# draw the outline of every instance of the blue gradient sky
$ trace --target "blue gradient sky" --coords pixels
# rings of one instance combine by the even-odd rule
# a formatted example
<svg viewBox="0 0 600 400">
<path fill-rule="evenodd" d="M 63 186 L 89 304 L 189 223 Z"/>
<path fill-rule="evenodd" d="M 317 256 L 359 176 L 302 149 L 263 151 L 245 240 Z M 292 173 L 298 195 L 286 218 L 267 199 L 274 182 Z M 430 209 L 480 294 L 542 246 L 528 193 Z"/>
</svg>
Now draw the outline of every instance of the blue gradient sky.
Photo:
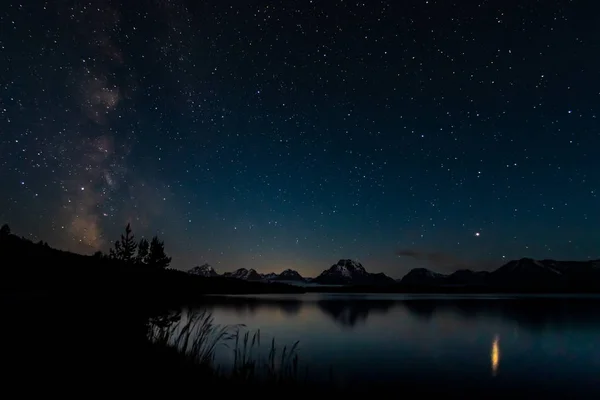
<svg viewBox="0 0 600 400">
<path fill-rule="evenodd" d="M 16 233 L 84 254 L 107 249 L 129 220 L 138 237 L 160 234 L 173 258 L 173 266 L 184 270 L 207 261 L 220 272 L 242 267 L 268 272 L 292 268 L 311 277 L 342 258 L 358 258 L 368 270 L 399 277 L 417 265 L 445 271 L 465 266 L 488 269 L 518 257 L 573 259 L 600 258 L 599 237 L 600 144 L 598 72 L 600 65 L 596 3 L 558 1 L 537 5 L 514 1 L 489 1 L 476 7 L 444 1 L 371 2 L 367 3 L 291 1 L 123 2 L 104 0 L 88 4 L 72 1 L 8 5 L 0 13 L 0 51 L 2 55 L 0 97 L 0 220 L 8 222 Z"/>
</svg>

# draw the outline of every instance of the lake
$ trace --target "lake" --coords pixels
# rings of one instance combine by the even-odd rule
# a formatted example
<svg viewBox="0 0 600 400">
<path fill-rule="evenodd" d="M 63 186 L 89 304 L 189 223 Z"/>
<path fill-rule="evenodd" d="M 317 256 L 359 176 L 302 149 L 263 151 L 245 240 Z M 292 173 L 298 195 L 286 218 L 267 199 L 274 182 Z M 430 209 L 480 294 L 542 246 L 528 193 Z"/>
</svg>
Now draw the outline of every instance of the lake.
<svg viewBox="0 0 600 400">
<path fill-rule="evenodd" d="M 564 391 L 590 395 L 600 392 L 600 297 L 472 295 L 464 296 L 424 295 L 376 295 L 320 294 L 293 295 L 211 296 L 207 303 L 194 308 L 211 310 L 216 323 L 226 325 L 242 324 L 251 331 L 260 329 L 263 344 L 274 338 L 279 347 L 299 341 L 298 354 L 301 366 L 307 366 L 310 380 L 333 380 L 337 385 L 407 382 L 426 385 L 434 384 L 457 388 L 476 385 L 485 388 L 544 388 L 553 393 Z M 216 359 L 223 366 L 232 362 L 232 350 L 220 346 Z"/>
</svg>

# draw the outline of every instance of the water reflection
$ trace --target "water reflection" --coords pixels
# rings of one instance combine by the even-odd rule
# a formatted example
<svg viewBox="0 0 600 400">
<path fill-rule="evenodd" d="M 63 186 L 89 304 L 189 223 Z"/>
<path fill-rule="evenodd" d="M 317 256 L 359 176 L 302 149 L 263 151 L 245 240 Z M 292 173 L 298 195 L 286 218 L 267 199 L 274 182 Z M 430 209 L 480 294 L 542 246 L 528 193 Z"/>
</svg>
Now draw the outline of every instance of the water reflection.
<svg viewBox="0 0 600 400">
<path fill-rule="evenodd" d="M 397 304 L 421 319 L 430 319 L 439 314 L 451 315 L 468 320 L 476 320 L 483 317 L 500 321 L 511 321 L 519 327 L 532 331 L 563 330 L 572 328 L 574 325 L 589 328 L 593 326 L 600 329 L 600 316 L 596 311 L 600 303 L 599 298 L 580 299 L 550 298 L 521 298 L 516 297 L 505 299 L 439 299 L 431 300 L 427 299 L 419 300 L 400 300 Z"/>
<path fill-rule="evenodd" d="M 215 308 L 234 311 L 236 313 L 241 315 L 246 314 L 254 314 L 265 311 L 280 311 L 284 314 L 290 316 L 295 316 L 301 311 L 304 302 L 296 298 L 281 299 L 279 298 L 235 296 L 210 296 L 202 303 L 201 308 L 207 307 L 211 309 Z"/>
<path fill-rule="evenodd" d="M 396 305 L 394 301 L 388 300 L 374 300 L 370 301 L 358 300 L 348 300 L 344 301 L 336 300 L 321 300 L 316 303 L 321 311 L 333 319 L 338 324 L 343 327 L 352 328 L 358 324 L 362 324 L 366 323 L 368 315 L 373 312 L 385 314 Z"/>
<path fill-rule="evenodd" d="M 413 301 L 405 301 L 401 302 L 402 306 L 406 308 L 411 314 L 425 321 L 429 321 L 433 316 L 436 310 L 436 306 L 435 302 L 429 301 L 422 301 L 417 300 Z"/>
<path fill-rule="evenodd" d="M 195 308 L 212 310 L 217 324 L 244 324 L 249 331 L 260 329 L 266 343 L 274 337 L 279 344 L 287 345 L 300 340 L 300 361 L 310 366 L 312 380 L 327 375 L 332 368 L 343 382 L 412 382 L 428 385 L 432 382 L 460 388 L 477 383 L 496 392 L 507 385 L 546 387 L 548 381 L 552 383 L 551 392 L 560 385 L 587 390 L 600 390 L 596 375 L 600 368 L 600 312 L 600 298 L 572 299 L 509 297 L 464 298 L 435 296 L 307 294 L 305 295 L 212 297 Z M 219 359 L 224 365 L 232 360 L 230 349 L 223 349 Z"/>
<path fill-rule="evenodd" d="M 491 356 L 491 360 L 492 376 L 496 377 L 498 369 L 500 358 L 499 339 L 498 335 L 496 335 L 492 343 Z"/>
<path fill-rule="evenodd" d="M 598 298 L 581 299 L 523 298 L 491 299 L 493 298 L 471 299 L 440 298 L 430 299 L 424 298 L 416 299 L 399 296 L 386 298 L 373 299 L 357 297 L 336 297 L 303 295 L 283 297 L 254 296 L 216 296 L 207 298 L 202 307 L 223 310 L 229 310 L 241 316 L 268 312 L 295 318 L 304 312 L 311 314 L 319 312 L 329 318 L 341 327 L 353 329 L 359 325 L 366 325 L 371 315 L 384 315 L 396 310 L 404 310 L 425 323 L 440 315 L 450 315 L 467 320 L 476 320 L 484 316 L 489 319 L 511 321 L 521 328 L 538 331 L 568 329 L 576 325 L 588 328 L 593 327 L 600 329 L 600 314 L 596 312 L 600 302 Z"/>
</svg>

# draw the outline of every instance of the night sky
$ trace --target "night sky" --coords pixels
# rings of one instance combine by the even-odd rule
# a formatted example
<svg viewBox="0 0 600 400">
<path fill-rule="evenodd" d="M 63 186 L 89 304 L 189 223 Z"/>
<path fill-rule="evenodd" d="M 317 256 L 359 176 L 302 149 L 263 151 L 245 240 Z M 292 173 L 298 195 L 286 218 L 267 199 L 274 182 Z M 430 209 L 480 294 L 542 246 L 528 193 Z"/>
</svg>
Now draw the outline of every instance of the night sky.
<svg viewBox="0 0 600 400">
<path fill-rule="evenodd" d="M 220 1 L 10 1 L 0 11 L 0 223 L 7 222 L 15 233 L 61 248 L 88 254 L 108 248 L 130 220 L 136 237 L 160 235 L 178 270 L 209 262 L 219 273 L 241 267 L 268 272 L 291 268 L 312 277 L 341 258 L 357 259 L 370 271 L 400 277 L 413 267 L 424 266 L 443 272 L 466 266 L 487 269 L 519 257 L 570 259 L 600 258 L 600 6 L 594 1 L 344 1 L 340 0 Z"/>
</svg>

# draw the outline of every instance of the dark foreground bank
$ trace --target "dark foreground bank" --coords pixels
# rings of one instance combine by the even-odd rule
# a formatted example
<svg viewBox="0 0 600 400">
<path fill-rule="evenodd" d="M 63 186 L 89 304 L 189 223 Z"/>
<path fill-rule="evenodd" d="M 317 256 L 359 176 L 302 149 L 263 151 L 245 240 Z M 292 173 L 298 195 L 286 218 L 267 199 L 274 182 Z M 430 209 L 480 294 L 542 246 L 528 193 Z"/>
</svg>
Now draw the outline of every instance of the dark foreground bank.
<svg viewBox="0 0 600 400">
<path fill-rule="evenodd" d="M 543 396 L 547 398 L 597 398 L 598 393 L 573 392 L 578 388 L 548 389 L 542 386 L 532 387 L 503 386 L 501 381 L 495 386 L 472 381 L 456 382 L 437 377 L 418 383 L 400 380 L 389 385 L 371 385 L 366 382 L 348 382 L 339 386 L 333 370 L 331 381 L 317 385 L 306 379 L 304 366 L 294 369 L 294 353 L 284 361 L 289 368 L 284 372 L 276 371 L 269 377 L 269 359 L 262 366 L 249 359 L 240 364 L 236 374 L 225 373 L 209 363 L 205 363 L 175 347 L 147 340 L 147 326 L 143 320 L 146 308 L 140 303 L 130 302 L 127 307 L 119 307 L 120 302 L 102 304 L 91 301 L 80 303 L 64 297 L 49 298 L 34 295 L 23 297 L 2 297 L 2 314 L 9 325 L 4 324 L 0 337 L 3 369 L 3 390 L 7 393 L 16 390 L 21 396 L 38 395 L 86 396 L 101 393 L 110 395 L 125 394 L 157 397 L 160 393 L 212 396 L 251 395 L 265 398 L 317 396 L 374 395 L 389 397 L 417 398 L 434 395 L 446 398 L 504 398 L 508 396 Z M 243 354 L 243 336 L 238 343 L 230 346 Z M 253 378 L 252 373 L 266 373 L 267 379 Z M 139 308 L 137 313 L 130 312 L 135 305 Z M 277 349 L 277 358 L 281 357 L 282 349 Z"/>
<path fill-rule="evenodd" d="M 329 395 L 375 395 L 411 398 L 434 395 L 449 398 L 499 398 L 509 396 L 527 396 L 597 398 L 597 393 L 573 393 L 573 387 L 562 390 L 539 387 L 492 386 L 470 381 L 458 382 L 436 377 L 416 383 L 400 379 L 392 385 L 373 385 L 366 382 L 346 382 L 341 385 L 335 379 L 335 371 L 326 383 L 317 385 L 308 378 L 311 369 L 298 368 L 292 350 L 284 356 L 287 369 L 272 368 L 272 361 L 262 362 L 249 358 L 240 363 L 234 373 L 227 373 L 205 359 L 200 362 L 194 354 L 167 342 L 150 339 L 151 322 L 168 324 L 167 316 L 188 302 L 203 304 L 204 294 L 231 293 L 296 293 L 304 290 L 287 285 L 255 283 L 233 279 L 192 277 L 178 271 L 142 268 L 114 260 L 59 251 L 44 244 L 9 235 L 0 239 L 0 255 L 3 267 L 0 273 L 0 311 L 3 321 L 0 331 L 0 347 L 2 374 L 2 390 L 5 395 L 68 396 L 93 397 L 101 393 L 112 397 L 126 395 L 157 397 L 161 393 L 172 395 L 187 393 L 197 396 L 233 395 L 294 398 Z M 232 349 L 236 351 L 245 348 L 238 341 Z M 276 349 L 278 358 L 284 354 L 283 349 Z"/>
</svg>

